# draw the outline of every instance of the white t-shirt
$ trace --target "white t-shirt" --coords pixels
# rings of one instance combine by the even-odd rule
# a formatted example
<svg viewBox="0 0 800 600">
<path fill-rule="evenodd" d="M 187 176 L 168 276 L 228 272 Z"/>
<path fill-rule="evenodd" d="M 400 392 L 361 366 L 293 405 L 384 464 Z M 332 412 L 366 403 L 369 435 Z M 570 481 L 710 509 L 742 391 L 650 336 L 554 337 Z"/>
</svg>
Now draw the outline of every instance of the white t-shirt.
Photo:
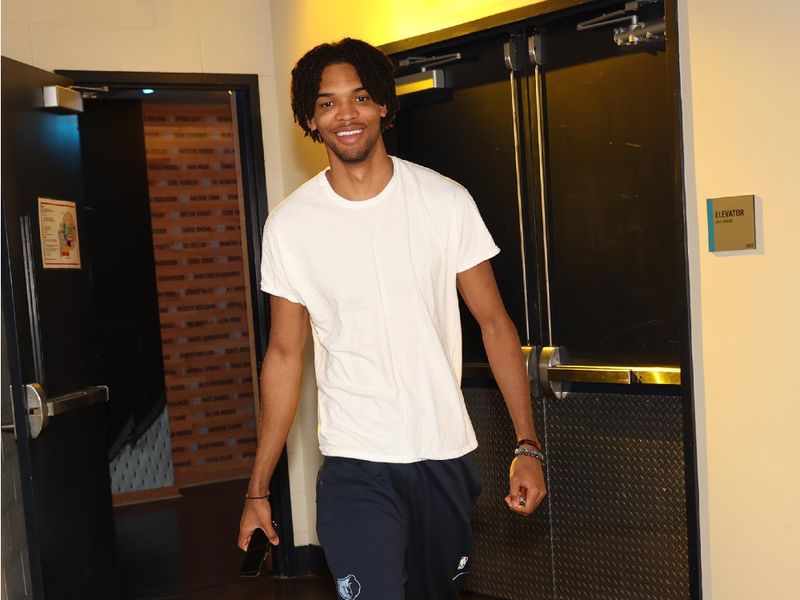
<svg viewBox="0 0 800 600">
<path fill-rule="evenodd" d="M 271 212 L 264 229 L 261 290 L 304 305 L 310 314 L 315 353 L 316 376 L 319 393 L 319 443 L 323 455 L 396 463 L 460 457 L 478 446 L 461 391 L 462 345 L 456 275 L 499 253 L 469 193 L 457 183 L 429 169 L 392 157 L 394 170 L 390 182 L 375 198 L 351 202 L 335 193 L 323 171 L 303 185 Z"/>
</svg>

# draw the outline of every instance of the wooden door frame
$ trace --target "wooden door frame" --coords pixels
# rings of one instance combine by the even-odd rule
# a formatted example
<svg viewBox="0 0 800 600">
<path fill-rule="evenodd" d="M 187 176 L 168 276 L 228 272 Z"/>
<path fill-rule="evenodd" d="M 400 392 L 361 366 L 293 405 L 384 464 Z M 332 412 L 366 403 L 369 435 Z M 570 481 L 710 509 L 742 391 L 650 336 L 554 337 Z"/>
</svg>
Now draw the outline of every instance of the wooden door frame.
<svg viewBox="0 0 800 600">
<path fill-rule="evenodd" d="M 268 302 L 257 284 L 260 265 L 262 228 L 268 212 L 265 163 L 262 133 L 258 76 L 245 74 L 178 73 L 57 70 L 56 73 L 71 78 L 76 86 L 96 87 L 105 85 L 112 89 L 139 89 L 148 88 L 190 92 L 233 91 L 236 95 L 242 178 L 243 206 L 245 213 L 247 252 L 249 271 L 257 363 L 259 372 L 267 344 L 270 319 Z M 289 576 L 302 573 L 302 557 L 294 545 L 287 454 L 285 447 L 274 474 L 271 487 L 273 514 L 277 522 L 281 523 L 281 536 L 283 543 L 274 549 L 278 574 Z"/>
</svg>

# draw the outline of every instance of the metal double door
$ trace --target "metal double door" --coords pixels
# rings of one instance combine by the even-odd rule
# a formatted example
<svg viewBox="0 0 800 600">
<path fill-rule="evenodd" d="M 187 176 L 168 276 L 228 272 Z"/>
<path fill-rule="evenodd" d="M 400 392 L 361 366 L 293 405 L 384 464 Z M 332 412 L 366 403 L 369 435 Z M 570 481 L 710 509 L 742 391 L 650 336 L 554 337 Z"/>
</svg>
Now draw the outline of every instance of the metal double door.
<svg viewBox="0 0 800 600">
<path fill-rule="evenodd" d="M 502 252 L 492 262 L 506 306 L 525 346 L 534 395 L 532 402 L 548 456 L 548 499 L 528 521 L 507 512 L 503 502 L 514 433 L 499 392 L 491 381 L 478 327 L 462 305 L 464 336 L 464 394 L 480 441 L 477 457 L 485 487 L 475 517 L 476 559 L 469 587 L 476 592 L 507 599 L 692 598 L 698 591 L 692 413 L 690 389 L 683 205 L 677 166 L 679 155 L 672 42 L 665 38 L 664 5 L 639 2 L 634 11 L 609 6 L 564 17 L 549 16 L 394 56 L 401 66 L 399 81 L 430 79 L 429 90 L 402 96 L 397 126 L 388 139 L 391 151 L 451 177 L 468 187 Z M 620 9 L 615 23 L 605 26 L 613 8 Z"/>
</svg>

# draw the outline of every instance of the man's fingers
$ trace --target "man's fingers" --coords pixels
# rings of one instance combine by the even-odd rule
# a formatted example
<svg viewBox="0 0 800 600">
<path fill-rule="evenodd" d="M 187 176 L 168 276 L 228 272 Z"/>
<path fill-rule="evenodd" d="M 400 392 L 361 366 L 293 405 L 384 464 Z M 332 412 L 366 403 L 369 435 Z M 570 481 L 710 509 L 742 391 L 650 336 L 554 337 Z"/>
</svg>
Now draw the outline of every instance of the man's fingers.
<svg viewBox="0 0 800 600">
<path fill-rule="evenodd" d="M 280 542 L 279 537 L 272 523 L 265 526 L 264 530 L 270 543 L 273 545 L 278 545 Z"/>
<path fill-rule="evenodd" d="M 240 529 L 239 538 L 238 536 L 237 545 L 241 550 L 246 551 L 252 534 L 252 531 L 248 533 Z"/>
<path fill-rule="evenodd" d="M 516 513 L 521 515 L 525 515 L 529 514 L 528 507 L 524 505 L 520 505 L 517 499 L 512 499 L 510 495 L 505 498 L 506 503 L 510 510 Z"/>
<path fill-rule="evenodd" d="M 254 530 L 247 531 L 240 528 L 240 532 L 237 544 L 241 550 L 246 551 L 252 536 Z M 262 527 L 271 545 L 278 545 L 280 541 L 276 531 L 273 525 L 271 524 Z"/>
<path fill-rule="evenodd" d="M 532 495 L 532 499 L 529 499 L 526 507 L 528 510 L 527 514 L 531 514 L 539 507 L 546 495 L 545 491 L 541 490 L 536 493 Z"/>
<path fill-rule="evenodd" d="M 529 490 L 523 486 L 519 486 L 516 494 L 512 492 L 504 498 L 507 505 L 512 511 L 525 516 L 532 514 L 541 503 L 546 495 L 545 490 Z"/>
</svg>

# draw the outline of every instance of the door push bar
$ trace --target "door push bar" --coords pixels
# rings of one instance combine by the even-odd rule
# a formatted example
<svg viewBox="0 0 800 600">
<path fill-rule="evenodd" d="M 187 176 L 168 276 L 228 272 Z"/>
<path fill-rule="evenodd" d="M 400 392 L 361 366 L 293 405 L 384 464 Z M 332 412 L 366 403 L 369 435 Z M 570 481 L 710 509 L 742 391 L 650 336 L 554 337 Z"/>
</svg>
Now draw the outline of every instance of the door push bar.
<svg viewBox="0 0 800 600">
<path fill-rule="evenodd" d="M 540 390 L 548 396 L 561 399 L 567 396 L 570 383 L 585 383 L 631 385 L 639 384 L 654 385 L 679 385 L 681 381 L 681 371 L 679 367 L 667 366 L 612 366 L 562 364 L 565 354 L 560 347 L 542 347 L 536 362 L 534 349 L 529 349 L 527 361 L 529 377 L 532 382 L 536 382 Z"/>
<path fill-rule="evenodd" d="M 556 347 L 521 346 L 521 348 L 532 393 L 537 396 L 543 393 L 548 396 L 561 399 L 567 397 L 570 383 L 583 383 L 629 385 L 681 385 L 681 371 L 679 367 L 669 366 L 612 366 L 561 364 L 565 354 L 563 349 Z M 484 363 L 464 363 L 462 373 L 465 378 L 486 379 L 494 379 L 489 365 Z"/>
<path fill-rule="evenodd" d="M 34 439 L 38 438 L 47 426 L 50 418 L 82 408 L 88 407 L 99 403 L 108 401 L 108 386 L 93 386 L 74 392 L 48 399 L 41 385 L 36 383 L 26 385 L 26 396 L 27 416 L 29 424 L 30 437 Z M 3 425 L 3 431 L 16 433 L 15 425 Z"/>
</svg>

